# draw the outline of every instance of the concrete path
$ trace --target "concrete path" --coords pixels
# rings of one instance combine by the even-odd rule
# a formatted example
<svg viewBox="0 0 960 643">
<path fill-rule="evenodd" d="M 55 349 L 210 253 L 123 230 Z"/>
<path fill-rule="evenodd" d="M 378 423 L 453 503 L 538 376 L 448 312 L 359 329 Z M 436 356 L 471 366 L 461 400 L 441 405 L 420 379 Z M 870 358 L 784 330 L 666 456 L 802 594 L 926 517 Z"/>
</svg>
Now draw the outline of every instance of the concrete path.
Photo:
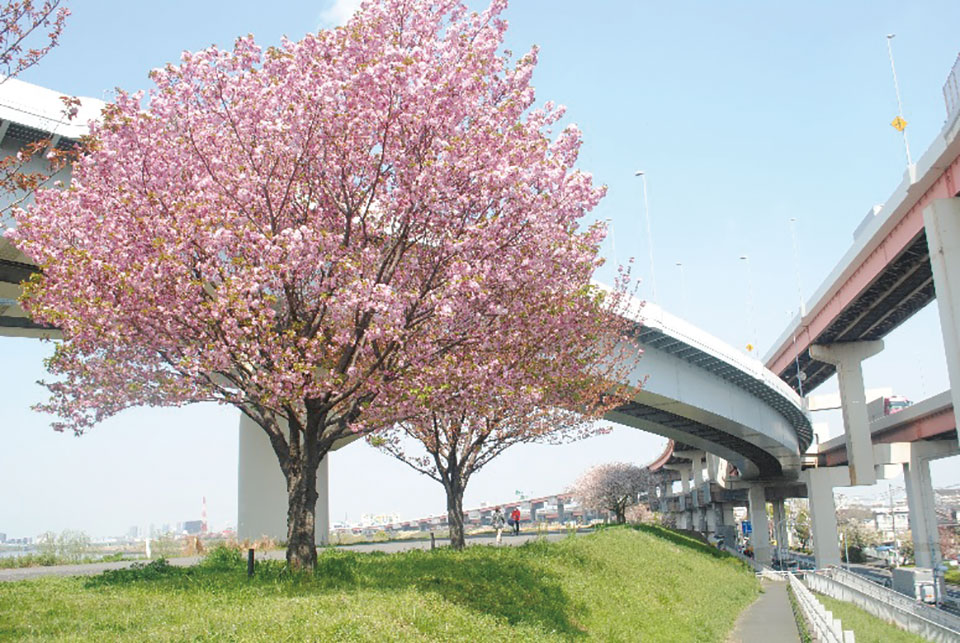
<svg viewBox="0 0 960 643">
<path fill-rule="evenodd" d="M 149 562 L 145 560 L 39 567 L 34 567 L 0 570 L 0 582 L 16 581 L 45 576 L 83 576 L 96 575 L 105 571 L 126 568 L 137 562 Z M 338 550 L 362 552 L 380 551 L 390 553 L 405 551 L 413 549 L 430 549 L 431 545 L 430 539 L 424 540 L 407 540 L 335 546 Z M 516 536 L 504 533 L 502 540 L 503 546 L 516 546 L 539 537 L 534 533 L 522 533 Z M 495 545 L 495 535 L 467 536 L 467 546 L 480 545 Z M 197 564 L 202 557 L 192 556 L 167 559 L 171 565 L 186 567 Z M 257 554 L 257 559 L 281 560 L 285 559 L 285 550 L 274 550 Z M 553 541 L 567 537 L 567 532 L 555 532 L 544 535 L 546 540 Z M 436 539 L 436 547 L 449 545 L 449 539 Z"/>
<path fill-rule="evenodd" d="M 789 601 L 786 582 L 763 580 L 762 584 L 764 592 L 758 599 L 741 614 L 737 621 L 733 632 L 729 638 L 727 643 L 799 643 L 800 639 L 794 615 Z"/>
</svg>

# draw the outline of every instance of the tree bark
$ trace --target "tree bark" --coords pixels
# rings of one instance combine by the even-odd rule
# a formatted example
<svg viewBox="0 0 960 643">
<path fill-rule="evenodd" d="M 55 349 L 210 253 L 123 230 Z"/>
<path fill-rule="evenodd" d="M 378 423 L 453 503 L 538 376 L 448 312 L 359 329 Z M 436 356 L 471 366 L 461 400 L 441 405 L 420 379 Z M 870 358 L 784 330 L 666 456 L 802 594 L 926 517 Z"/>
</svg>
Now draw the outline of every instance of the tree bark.
<svg viewBox="0 0 960 643">
<path fill-rule="evenodd" d="M 286 560 L 291 569 L 303 571 L 313 571 L 317 561 L 315 530 L 316 508 L 318 497 L 316 487 L 317 473 L 319 462 L 313 463 L 298 463 L 293 467 L 287 477 L 288 495 L 288 526 Z"/>
<path fill-rule="evenodd" d="M 444 484 L 447 496 L 447 502 L 448 522 L 451 548 L 458 550 L 462 550 L 465 546 L 464 524 L 463 520 L 462 501 L 464 491 L 463 487 L 455 481 L 445 485 Z"/>
</svg>

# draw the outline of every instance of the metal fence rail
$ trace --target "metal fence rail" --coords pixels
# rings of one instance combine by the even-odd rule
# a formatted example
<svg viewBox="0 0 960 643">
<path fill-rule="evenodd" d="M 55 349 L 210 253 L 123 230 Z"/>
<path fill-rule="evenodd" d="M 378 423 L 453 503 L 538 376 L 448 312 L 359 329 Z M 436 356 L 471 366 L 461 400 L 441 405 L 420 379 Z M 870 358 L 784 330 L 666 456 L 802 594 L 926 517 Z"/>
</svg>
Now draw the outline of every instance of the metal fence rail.
<svg viewBox="0 0 960 643">
<path fill-rule="evenodd" d="M 948 76 L 943 88 L 944 99 L 947 112 L 947 123 L 949 124 L 952 119 L 960 110 L 960 55 L 957 60 Z"/>
<path fill-rule="evenodd" d="M 844 569 L 834 567 L 805 574 L 806 585 L 812 590 L 840 600 L 847 601 L 884 620 L 893 622 L 902 628 L 932 641 L 947 643 L 960 643 L 960 619 L 946 612 L 923 604 L 892 590 L 872 582 Z"/>
<path fill-rule="evenodd" d="M 960 618 L 954 615 L 932 606 L 916 600 L 845 569 L 833 567 L 822 571 L 827 575 L 876 599 L 894 608 L 909 612 L 929 621 L 936 623 L 956 632 L 960 635 Z"/>
<path fill-rule="evenodd" d="M 854 631 L 842 629 L 841 620 L 833 618 L 832 612 L 826 610 L 807 587 L 802 584 L 793 574 L 787 574 L 791 588 L 805 618 L 812 628 L 817 641 L 822 641 L 828 643 L 855 643 Z"/>
</svg>

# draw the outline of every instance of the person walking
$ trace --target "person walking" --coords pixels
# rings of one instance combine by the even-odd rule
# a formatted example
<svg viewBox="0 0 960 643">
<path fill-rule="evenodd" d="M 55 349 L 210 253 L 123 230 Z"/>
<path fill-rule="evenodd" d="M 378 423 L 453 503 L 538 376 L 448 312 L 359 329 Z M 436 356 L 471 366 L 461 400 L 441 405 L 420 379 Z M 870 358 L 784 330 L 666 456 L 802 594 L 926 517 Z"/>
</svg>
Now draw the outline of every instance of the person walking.
<svg viewBox="0 0 960 643">
<path fill-rule="evenodd" d="M 492 517 L 492 524 L 496 531 L 496 542 L 497 546 L 500 546 L 502 541 L 502 534 L 505 524 L 505 517 L 500 506 L 497 506 Z"/>
<path fill-rule="evenodd" d="M 510 515 L 514 530 L 514 535 L 519 535 L 520 529 L 520 525 L 521 513 L 519 507 L 515 507 Z"/>
</svg>

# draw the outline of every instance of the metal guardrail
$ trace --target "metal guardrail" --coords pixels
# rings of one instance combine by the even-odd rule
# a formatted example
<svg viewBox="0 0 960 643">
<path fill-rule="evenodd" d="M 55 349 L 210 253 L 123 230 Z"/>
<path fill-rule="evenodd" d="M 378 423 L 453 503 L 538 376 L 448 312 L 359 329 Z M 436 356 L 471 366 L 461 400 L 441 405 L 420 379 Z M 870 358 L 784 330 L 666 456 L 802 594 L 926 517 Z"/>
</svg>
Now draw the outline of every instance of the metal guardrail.
<svg viewBox="0 0 960 643">
<path fill-rule="evenodd" d="M 841 568 L 832 567 L 804 574 L 806 585 L 812 590 L 853 604 L 886 621 L 895 623 L 901 628 L 937 643 L 960 643 L 960 619 L 948 613 L 926 605 Z"/>
<path fill-rule="evenodd" d="M 943 93 L 947 114 L 947 123 L 949 124 L 953 117 L 960 112 L 960 55 L 954 64 L 948 76 L 943 88 Z"/>
<path fill-rule="evenodd" d="M 852 630 L 843 630 L 841 620 L 833 618 L 832 612 L 826 610 L 807 587 L 797 579 L 795 575 L 788 572 L 786 574 L 802 613 L 810 625 L 817 640 L 829 643 L 855 643 L 855 637 Z"/>
<path fill-rule="evenodd" d="M 836 567 L 830 567 L 820 572 L 870 597 L 882 602 L 892 608 L 904 611 L 957 632 L 960 640 L 960 618 L 930 605 L 921 602 L 842 568 Z"/>
</svg>

